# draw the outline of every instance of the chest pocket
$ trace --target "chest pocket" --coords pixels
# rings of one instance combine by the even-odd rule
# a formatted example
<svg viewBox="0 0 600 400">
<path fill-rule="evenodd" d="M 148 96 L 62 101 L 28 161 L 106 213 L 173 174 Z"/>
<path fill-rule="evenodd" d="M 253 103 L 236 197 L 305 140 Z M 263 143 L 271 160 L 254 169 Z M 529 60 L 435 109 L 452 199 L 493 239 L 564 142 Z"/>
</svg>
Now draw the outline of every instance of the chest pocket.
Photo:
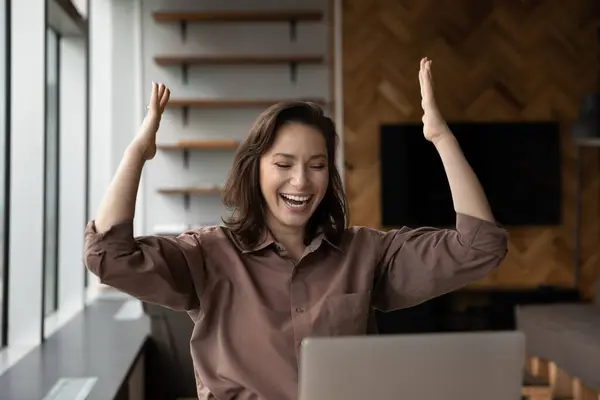
<svg viewBox="0 0 600 400">
<path fill-rule="evenodd" d="M 331 336 L 350 335 L 362 335 L 367 333 L 368 322 L 371 306 L 371 291 L 352 293 L 347 294 L 333 295 L 327 298 L 324 305 L 322 327 L 323 333 Z"/>
</svg>

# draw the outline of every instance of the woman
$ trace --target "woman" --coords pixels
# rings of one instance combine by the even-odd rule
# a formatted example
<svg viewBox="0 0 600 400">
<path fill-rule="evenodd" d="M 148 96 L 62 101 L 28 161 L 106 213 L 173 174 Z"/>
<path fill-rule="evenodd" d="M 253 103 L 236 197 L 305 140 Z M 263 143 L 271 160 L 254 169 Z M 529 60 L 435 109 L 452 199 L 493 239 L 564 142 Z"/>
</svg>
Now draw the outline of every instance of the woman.
<svg viewBox="0 0 600 400">
<path fill-rule="evenodd" d="M 364 227 L 347 227 L 346 199 L 334 159 L 337 136 L 332 122 L 314 104 L 298 102 L 274 105 L 259 116 L 247 139 L 240 146 L 224 191 L 225 204 L 234 211 L 224 225 L 191 231 L 174 238 L 151 236 L 134 238 L 132 225 L 139 180 L 144 162 L 153 158 L 156 151 L 155 138 L 162 112 L 169 99 L 169 89 L 154 84 L 148 114 L 122 161 L 98 211 L 86 229 L 85 265 L 103 282 L 147 302 L 187 312 L 196 325 L 190 341 L 200 399 L 277 400 L 296 399 L 300 345 L 303 338 L 315 335 L 362 335 L 375 332 L 373 309 L 387 311 L 415 305 L 484 277 L 503 260 L 507 250 L 507 232 L 495 223 L 483 190 L 437 108 L 432 91 L 431 61 L 422 59 L 419 74 L 422 97 L 424 136 L 437 148 L 448 177 L 457 218 L 456 230 L 402 228 L 386 232 Z"/>
</svg>

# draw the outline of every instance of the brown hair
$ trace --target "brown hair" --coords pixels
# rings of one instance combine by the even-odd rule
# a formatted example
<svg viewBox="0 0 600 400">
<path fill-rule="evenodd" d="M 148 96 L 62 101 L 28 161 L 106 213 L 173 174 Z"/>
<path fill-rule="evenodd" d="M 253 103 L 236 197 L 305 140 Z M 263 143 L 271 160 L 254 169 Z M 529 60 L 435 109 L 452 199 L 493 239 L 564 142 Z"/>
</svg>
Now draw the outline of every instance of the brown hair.
<svg viewBox="0 0 600 400">
<path fill-rule="evenodd" d="M 233 164 L 223 191 L 223 200 L 226 207 L 233 212 L 231 217 L 222 220 L 247 246 L 254 246 L 262 239 L 266 228 L 265 203 L 260 186 L 259 175 L 260 158 L 271 148 L 280 127 L 285 124 L 296 122 L 312 126 L 319 130 L 325 138 L 328 160 L 329 184 L 323 199 L 307 223 L 305 239 L 308 243 L 319 231 L 323 231 L 329 240 L 338 243 L 348 222 L 348 208 L 341 178 L 335 163 L 336 148 L 338 144 L 338 137 L 333 121 L 324 115 L 322 108 L 311 102 L 294 101 L 275 104 L 261 113 L 254 123 L 247 138 L 240 145 L 235 155 Z"/>
</svg>

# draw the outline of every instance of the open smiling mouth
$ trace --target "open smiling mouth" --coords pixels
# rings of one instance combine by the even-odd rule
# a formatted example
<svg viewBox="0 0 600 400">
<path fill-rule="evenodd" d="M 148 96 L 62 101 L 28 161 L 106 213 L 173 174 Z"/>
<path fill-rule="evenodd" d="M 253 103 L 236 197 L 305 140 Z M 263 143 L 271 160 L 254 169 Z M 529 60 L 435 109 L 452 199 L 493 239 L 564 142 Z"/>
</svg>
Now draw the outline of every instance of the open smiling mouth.
<svg viewBox="0 0 600 400">
<path fill-rule="evenodd" d="M 313 196 L 312 195 L 306 196 L 302 196 L 283 194 L 279 194 L 280 196 L 287 205 L 293 208 L 300 208 L 308 204 L 310 200 L 311 200 Z"/>
</svg>

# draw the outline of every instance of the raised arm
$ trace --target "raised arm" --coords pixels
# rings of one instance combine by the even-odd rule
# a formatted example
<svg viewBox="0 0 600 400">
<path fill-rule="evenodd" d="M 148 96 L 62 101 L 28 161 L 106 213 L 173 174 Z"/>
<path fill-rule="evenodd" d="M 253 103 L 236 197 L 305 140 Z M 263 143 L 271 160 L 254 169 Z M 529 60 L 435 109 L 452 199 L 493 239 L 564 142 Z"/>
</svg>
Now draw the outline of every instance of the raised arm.
<svg viewBox="0 0 600 400">
<path fill-rule="evenodd" d="M 189 310 L 199 307 L 197 291 L 204 283 L 204 272 L 199 234 L 193 232 L 174 238 L 151 236 L 133 238 L 133 222 L 137 195 L 142 169 L 146 161 L 152 159 L 156 152 L 156 134 L 158 130 L 162 113 L 169 99 L 170 91 L 163 85 L 153 84 L 152 93 L 147 114 L 135 138 L 127 149 L 97 212 L 96 218 L 88 223 L 85 232 L 84 260 L 87 268 L 104 283 L 140 299 L 178 310 Z"/>
<path fill-rule="evenodd" d="M 462 150 L 441 114 L 434 97 L 431 61 L 426 58 L 421 60 L 419 75 L 422 99 L 424 135 L 436 148 L 441 158 L 449 183 L 455 211 L 461 213 L 489 221 L 494 220 L 487 198 L 479 181 L 463 154 Z"/>
<path fill-rule="evenodd" d="M 113 226 L 120 223 L 133 220 L 135 211 L 137 193 L 143 167 L 146 161 L 152 159 L 156 153 L 156 134 L 158 130 L 162 114 L 170 96 L 170 91 L 165 85 L 153 83 L 153 87 L 147 114 L 133 142 L 129 145 L 119 166 L 97 211 L 95 226 L 98 233 L 103 233 Z"/>
<path fill-rule="evenodd" d="M 424 133 L 425 138 L 433 143 L 440 155 L 448 180 L 457 217 L 455 229 L 420 228 L 416 229 L 405 228 L 385 233 L 376 233 L 375 238 L 380 257 L 374 292 L 375 306 L 383 310 L 388 310 L 412 306 L 459 288 L 482 278 L 502 262 L 507 252 L 508 233 L 495 222 L 482 186 L 465 158 L 459 145 L 440 113 L 434 98 L 431 71 L 431 61 L 423 59 L 420 66 L 419 76 L 422 98 Z"/>
</svg>

